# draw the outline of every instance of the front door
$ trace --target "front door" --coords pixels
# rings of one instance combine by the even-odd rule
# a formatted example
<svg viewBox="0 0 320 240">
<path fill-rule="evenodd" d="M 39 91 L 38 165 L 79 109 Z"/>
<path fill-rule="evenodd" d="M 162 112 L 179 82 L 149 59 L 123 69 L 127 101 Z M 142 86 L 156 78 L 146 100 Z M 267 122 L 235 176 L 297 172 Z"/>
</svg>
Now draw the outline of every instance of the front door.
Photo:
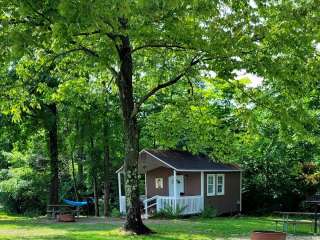
<svg viewBox="0 0 320 240">
<path fill-rule="evenodd" d="M 177 197 L 180 196 L 180 193 L 184 193 L 184 176 L 182 175 L 176 175 L 176 184 L 177 192 L 176 190 L 177 196 Z M 169 196 L 174 196 L 174 176 L 170 176 L 169 179 Z"/>
</svg>

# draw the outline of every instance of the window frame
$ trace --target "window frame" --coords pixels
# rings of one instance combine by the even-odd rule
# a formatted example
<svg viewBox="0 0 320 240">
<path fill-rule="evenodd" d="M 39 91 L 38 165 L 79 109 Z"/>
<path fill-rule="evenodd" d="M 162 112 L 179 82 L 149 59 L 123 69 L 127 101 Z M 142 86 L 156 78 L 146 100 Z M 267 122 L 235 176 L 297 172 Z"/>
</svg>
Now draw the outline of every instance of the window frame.
<svg viewBox="0 0 320 240">
<path fill-rule="evenodd" d="M 216 177 L 216 195 L 217 195 L 221 196 L 225 194 L 225 174 L 217 174 Z M 222 177 L 222 184 L 219 184 L 219 177 Z M 221 185 L 222 186 L 222 190 L 223 191 L 219 192 L 219 187 L 217 187 Z"/>
<path fill-rule="evenodd" d="M 216 177 L 215 175 L 217 174 L 207 174 L 207 196 L 215 196 L 216 194 Z M 213 187 L 213 192 L 209 192 L 209 185 L 212 185 Z M 213 181 L 213 183 L 211 184 L 209 184 L 209 178 L 212 177 Z"/>
<path fill-rule="evenodd" d="M 163 177 L 156 177 L 155 180 L 155 189 L 163 189 L 164 185 L 164 182 Z M 157 181 L 158 179 L 160 184 L 158 186 L 158 181 Z"/>
</svg>

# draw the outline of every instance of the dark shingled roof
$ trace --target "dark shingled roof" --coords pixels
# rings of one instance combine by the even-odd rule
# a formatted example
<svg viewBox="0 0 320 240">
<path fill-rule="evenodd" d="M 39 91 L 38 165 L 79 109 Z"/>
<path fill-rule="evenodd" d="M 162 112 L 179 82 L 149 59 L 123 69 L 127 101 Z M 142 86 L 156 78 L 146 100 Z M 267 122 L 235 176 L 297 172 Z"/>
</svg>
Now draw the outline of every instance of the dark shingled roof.
<svg viewBox="0 0 320 240">
<path fill-rule="evenodd" d="M 194 155 L 189 152 L 184 151 L 172 150 L 160 150 L 146 149 L 145 151 L 151 154 L 160 159 L 164 162 L 178 170 L 196 170 L 201 171 L 199 170 L 210 171 L 241 171 L 238 165 L 235 164 L 231 164 L 215 162 L 206 156 Z"/>
</svg>

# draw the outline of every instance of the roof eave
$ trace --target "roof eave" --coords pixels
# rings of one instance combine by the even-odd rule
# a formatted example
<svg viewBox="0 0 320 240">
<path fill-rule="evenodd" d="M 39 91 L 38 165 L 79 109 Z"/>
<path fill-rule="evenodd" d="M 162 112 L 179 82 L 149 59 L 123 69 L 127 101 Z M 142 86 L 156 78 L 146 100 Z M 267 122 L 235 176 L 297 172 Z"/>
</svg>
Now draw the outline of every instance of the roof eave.
<svg viewBox="0 0 320 240">
<path fill-rule="evenodd" d="M 221 170 L 205 169 L 176 169 L 176 171 L 185 172 L 243 172 L 243 170 Z"/>
<path fill-rule="evenodd" d="M 173 169 L 174 170 L 181 172 L 243 172 L 243 170 L 242 169 L 226 170 L 222 170 L 204 169 L 178 169 L 175 167 L 169 164 L 156 156 L 145 149 L 144 149 L 139 152 L 139 156 L 142 152 L 144 152 L 150 155 L 158 160 L 167 166 Z M 124 164 L 115 172 L 118 173 L 122 171 L 123 171 Z"/>
<path fill-rule="evenodd" d="M 145 149 L 144 148 L 141 152 L 143 151 L 155 158 L 164 164 L 173 169 L 177 171 L 179 170 L 173 166 L 170 164 L 169 164 L 158 157 L 151 153 Z"/>
<path fill-rule="evenodd" d="M 176 168 L 173 166 L 162 160 L 156 156 L 145 149 L 144 148 L 141 152 L 143 151 L 147 153 L 160 161 L 169 167 L 177 171 L 192 172 L 203 172 L 201 171 L 210 172 L 240 172 L 244 171 L 242 169 L 226 170 L 221 170 L 205 169 L 180 169 Z"/>
<path fill-rule="evenodd" d="M 123 164 L 117 171 L 116 169 L 116 173 L 118 173 L 122 171 L 124 166 Z"/>
</svg>

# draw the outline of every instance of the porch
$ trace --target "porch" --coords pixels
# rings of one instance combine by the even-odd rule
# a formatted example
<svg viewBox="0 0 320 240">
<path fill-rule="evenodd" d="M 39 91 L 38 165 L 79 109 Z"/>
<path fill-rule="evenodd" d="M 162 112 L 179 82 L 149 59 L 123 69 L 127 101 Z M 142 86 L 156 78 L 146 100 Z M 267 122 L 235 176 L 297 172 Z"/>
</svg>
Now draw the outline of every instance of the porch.
<svg viewBox="0 0 320 240">
<path fill-rule="evenodd" d="M 200 194 L 188 196 L 189 191 L 185 191 L 185 185 L 189 181 L 186 181 L 182 172 L 178 172 L 175 170 L 168 169 L 168 171 L 172 171 L 172 175 L 164 179 L 164 181 L 158 184 L 164 185 L 165 182 L 168 186 L 166 195 L 153 195 L 153 193 L 148 195 L 147 185 L 147 176 L 145 173 L 145 195 L 140 196 L 140 199 L 143 206 L 143 213 L 145 218 L 148 218 L 150 214 L 157 213 L 164 209 L 168 209 L 181 215 L 186 215 L 197 214 L 202 212 L 204 208 L 204 172 L 195 173 L 195 176 L 201 181 L 198 181 L 199 186 L 197 188 Z M 124 177 L 122 171 L 118 171 L 119 200 L 120 214 L 126 214 L 127 206 L 126 197 L 122 193 L 122 184 Z"/>
<path fill-rule="evenodd" d="M 138 168 L 138 173 L 144 176 L 144 196 L 141 196 L 141 206 L 142 212 L 147 217 L 164 209 L 168 209 L 174 213 L 182 215 L 196 214 L 202 212 L 205 207 L 214 207 L 219 214 L 234 212 L 241 212 L 241 170 L 238 165 L 215 162 L 205 156 L 193 155 L 185 151 L 171 150 L 142 150 L 139 155 Z M 122 183 L 124 180 L 124 165 L 118 170 L 119 200 L 120 213 L 125 214 L 127 209 L 127 204 Z"/>
<path fill-rule="evenodd" d="M 203 197 L 199 196 L 187 196 L 179 197 L 159 196 L 155 196 L 148 199 L 143 200 L 144 209 L 144 213 L 146 218 L 150 215 L 150 211 L 155 210 L 155 212 L 160 212 L 161 210 L 170 208 L 174 211 L 179 211 L 179 214 L 184 215 L 188 215 L 200 213 L 203 211 Z M 126 212 L 126 201 L 125 196 L 121 196 L 120 207 L 120 212 L 125 215 Z"/>
</svg>

